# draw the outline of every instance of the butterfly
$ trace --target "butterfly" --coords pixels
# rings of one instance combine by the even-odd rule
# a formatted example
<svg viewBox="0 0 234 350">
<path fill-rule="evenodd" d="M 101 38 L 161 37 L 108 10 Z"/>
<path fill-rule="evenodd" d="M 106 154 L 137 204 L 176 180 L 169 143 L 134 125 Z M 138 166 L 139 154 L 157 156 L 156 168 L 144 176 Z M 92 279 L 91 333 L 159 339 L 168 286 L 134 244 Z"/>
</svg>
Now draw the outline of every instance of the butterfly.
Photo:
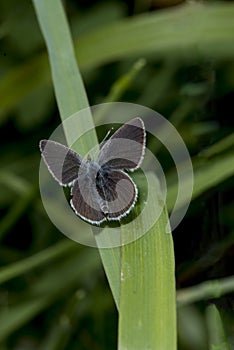
<svg viewBox="0 0 234 350">
<path fill-rule="evenodd" d="M 89 155 L 85 161 L 79 154 L 60 143 L 50 140 L 41 140 L 39 145 L 42 157 L 49 171 L 56 181 L 62 186 L 71 186 L 71 198 L 70 202 L 71 206 L 77 215 L 84 220 L 92 224 L 100 224 L 105 221 L 119 220 L 128 214 L 134 206 L 137 200 L 138 192 L 136 185 L 131 178 L 125 171 L 133 171 L 140 167 L 144 157 L 146 138 L 145 127 L 141 118 L 135 118 L 122 125 L 107 141 L 101 143 L 99 154 L 96 160 L 92 160 Z"/>
</svg>

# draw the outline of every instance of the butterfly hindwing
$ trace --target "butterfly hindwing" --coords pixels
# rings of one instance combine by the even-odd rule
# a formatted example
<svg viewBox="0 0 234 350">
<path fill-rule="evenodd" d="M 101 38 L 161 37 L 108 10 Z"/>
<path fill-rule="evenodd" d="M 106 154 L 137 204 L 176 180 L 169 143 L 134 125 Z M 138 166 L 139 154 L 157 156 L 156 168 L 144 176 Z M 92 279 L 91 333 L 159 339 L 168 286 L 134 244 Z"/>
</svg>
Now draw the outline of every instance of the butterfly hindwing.
<svg viewBox="0 0 234 350">
<path fill-rule="evenodd" d="M 101 209 L 104 212 L 106 212 L 106 216 L 108 220 L 118 220 L 122 217 L 128 214 L 131 209 L 134 205 L 137 199 L 137 189 L 133 181 L 127 174 L 120 170 L 112 170 L 108 169 L 100 169 L 100 174 L 98 175 L 96 184 L 98 193 L 100 197 Z"/>
<path fill-rule="evenodd" d="M 85 220 L 93 224 L 99 224 L 105 221 L 120 220 L 123 216 L 127 215 L 134 205 L 137 199 L 137 189 L 131 178 L 121 170 L 100 169 L 95 183 L 91 178 L 82 180 L 82 178 L 76 181 L 71 191 L 72 196 L 71 203 L 72 208 L 75 210 L 76 214 Z M 87 182 L 85 187 L 83 181 Z"/>
<path fill-rule="evenodd" d="M 84 190 L 81 188 L 83 183 L 77 180 L 72 188 L 71 192 L 72 198 L 70 202 L 72 207 L 77 215 L 90 223 L 95 224 L 99 224 L 106 220 L 106 215 L 102 212 L 99 201 L 99 197 L 96 190 L 96 186 L 86 186 L 85 196 L 84 194 Z"/>
</svg>

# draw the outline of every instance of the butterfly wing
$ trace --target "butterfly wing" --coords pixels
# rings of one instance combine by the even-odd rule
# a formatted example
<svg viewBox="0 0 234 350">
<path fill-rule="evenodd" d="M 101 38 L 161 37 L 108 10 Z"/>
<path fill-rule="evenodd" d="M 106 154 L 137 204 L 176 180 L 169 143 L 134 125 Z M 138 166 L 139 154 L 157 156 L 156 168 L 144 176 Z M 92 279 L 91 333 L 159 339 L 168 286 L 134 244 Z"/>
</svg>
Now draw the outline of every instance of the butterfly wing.
<svg viewBox="0 0 234 350">
<path fill-rule="evenodd" d="M 82 178 L 82 174 L 74 184 L 71 191 L 72 198 L 70 203 L 76 214 L 86 221 L 93 224 L 99 224 L 105 221 L 118 220 L 129 213 L 133 207 L 137 199 L 137 188 L 129 176 L 120 170 L 114 170 L 110 169 L 100 169 L 96 178 L 86 177 Z"/>
<path fill-rule="evenodd" d="M 72 199 L 71 199 L 70 203 L 76 214 L 86 221 L 93 224 L 99 224 L 107 219 L 105 213 L 101 210 L 100 201 L 100 196 L 98 195 L 95 181 L 91 182 L 89 178 L 85 181 L 87 186 L 84 186 L 82 179 L 75 181 L 74 185 L 71 190 Z"/>
<path fill-rule="evenodd" d="M 127 174 L 120 170 L 114 170 L 110 168 L 101 169 L 97 177 L 96 182 L 96 186 L 98 193 L 100 197 L 101 209 L 105 214 L 108 220 L 120 220 L 120 218 L 128 214 L 135 204 L 137 197 L 138 192 L 136 187 L 133 181 Z"/>
<path fill-rule="evenodd" d="M 48 140 L 41 140 L 40 147 L 43 158 L 51 174 L 62 186 L 73 185 L 71 192 L 72 197 L 71 201 L 71 205 L 78 216 L 91 223 L 98 224 L 107 220 L 118 220 L 122 217 L 128 214 L 133 207 L 137 199 L 137 189 L 134 183 L 128 175 L 124 173 L 121 169 L 125 169 L 134 170 L 140 166 L 144 155 L 145 145 L 145 130 L 143 122 L 140 118 L 135 118 L 124 125 L 114 133 L 112 137 L 105 143 L 101 149 L 98 160 L 95 164 L 99 167 L 99 171 L 93 176 L 88 163 L 84 162 L 79 155 L 62 144 Z"/>
<path fill-rule="evenodd" d="M 41 140 L 39 145 L 43 159 L 49 171 L 58 183 L 63 186 L 67 186 L 72 185 L 77 178 L 79 169 L 82 159 L 78 154 L 67 147 L 57 142 L 49 140 Z"/>
<path fill-rule="evenodd" d="M 143 121 L 139 118 L 135 118 L 126 123 L 115 132 L 109 140 L 105 142 L 100 151 L 98 159 L 98 163 L 101 165 L 106 164 L 111 167 L 115 169 L 125 169 L 134 170 L 138 168 L 142 162 L 145 150 L 145 144 L 146 140 L 145 129 Z"/>
</svg>

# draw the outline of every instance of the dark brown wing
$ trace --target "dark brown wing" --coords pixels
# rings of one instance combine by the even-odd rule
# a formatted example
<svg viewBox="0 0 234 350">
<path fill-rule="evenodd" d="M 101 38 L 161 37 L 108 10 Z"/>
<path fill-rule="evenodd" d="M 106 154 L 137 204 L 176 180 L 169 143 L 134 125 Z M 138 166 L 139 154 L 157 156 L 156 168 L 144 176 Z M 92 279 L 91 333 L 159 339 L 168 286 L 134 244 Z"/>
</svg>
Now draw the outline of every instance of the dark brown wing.
<svg viewBox="0 0 234 350">
<path fill-rule="evenodd" d="M 122 171 L 118 170 L 114 170 L 101 170 L 98 175 L 96 184 L 98 193 L 99 193 L 100 197 L 101 208 L 105 214 L 108 220 L 120 220 L 120 218 L 128 214 L 134 206 L 137 199 L 137 189 L 134 183 L 130 177 Z"/>
<path fill-rule="evenodd" d="M 83 181 L 79 181 L 77 180 L 72 188 L 71 192 L 72 198 L 70 202 L 72 207 L 77 215 L 86 221 L 93 224 L 99 224 L 106 220 L 106 215 L 102 211 L 100 205 L 100 198 L 97 192 L 96 188 L 96 184 L 90 184 L 86 186 L 83 186 Z"/>
<path fill-rule="evenodd" d="M 48 169 L 57 182 L 61 185 L 64 186 L 72 185 L 77 178 L 79 169 L 82 159 L 78 154 L 67 147 L 57 142 L 49 140 L 41 140 L 39 145 L 43 159 Z"/>
<path fill-rule="evenodd" d="M 139 118 L 135 118 L 126 123 L 115 132 L 109 140 L 105 142 L 100 151 L 98 162 L 101 166 L 105 164 L 115 169 L 126 169 L 133 170 L 137 169 L 140 165 L 143 159 L 145 150 L 145 144 L 146 140 L 145 129 L 143 121 Z"/>
</svg>

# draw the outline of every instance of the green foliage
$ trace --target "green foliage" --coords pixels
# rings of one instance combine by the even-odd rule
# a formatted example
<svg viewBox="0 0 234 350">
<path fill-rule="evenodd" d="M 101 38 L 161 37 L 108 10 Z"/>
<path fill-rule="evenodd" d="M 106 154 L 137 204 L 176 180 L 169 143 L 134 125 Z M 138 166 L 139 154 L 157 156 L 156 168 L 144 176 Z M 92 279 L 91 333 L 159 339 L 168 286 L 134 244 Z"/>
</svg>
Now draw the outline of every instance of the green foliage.
<svg viewBox="0 0 234 350">
<path fill-rule="evenodd" d="M 143 349 L 149 344 L 149 349 L 174 349 L 176 339 L 174 266 L 177 280 L 178 326 L 178 350 L 228 349 L 232 347 L 234 321 L 231 294 L 234 290 L 232 248 L 234 243 L 233 226 L 233 119 L 234 70 L 233 59 L 234 7 L 232 3 L 187 3 L 157 10 L 156 1 L 144 6 L 144 13 L 135 13 L 128 2 L 77 2 L 70 0 L 64 2 L 67 18 L 59 0 L 9 1 L 0 2 L 0 94 L 1 98 L 0 109 L 1 142 L 0 159 L 0 241 L 0 349 L 85 349 L 113 349 L 119 341 L 119 349 Z M 182 223 L 173 233 L 175 248 L 175 262 L 173 249 L 172 236 L 163 232 L 167 218 L 166 210 L 149 233 L 135 242 L 121 248 L 103 249 L 99 251 L 110 289 L 101 267 L 98 251 L 65 239 L 49 220 L 42 205 L 38 188 L 39 140 L 47 137 L 59 123 L 59 114 L 63 121 L 73 113 L 91 104 L 119 100 L 142 104 L 155 109 L 171 121 L 183 138 L 191 154 L 194 170 L 194 190 L 191 206 Z M 167 206 L 170 216 L 177 194 L 177 178 L 172 161 L 163 146 L 148 134 L 148 146 L 161 163 L 167 180 Z M 76 148 L 83 155 L 98 142 L 93 130 Z M 91 113 L 78 123 L 80 128 L 93 127 Z M 81 224 L 81 232 L 88 235 L 91 228 Z M 143 181 L 137 173 L 140 191 L 144 191 Z M 119 329 L 117 322 L 116 305 L 119 313 Z M 130 278 L 120 280 L 120 273 Z M 132 225 L 133 233 L 140 228 Z M 148 215 L 154 215 L 153 205 Z M 66 135 L 69 143 L 69 130 L 65 130 Z M 218 305 L 208 306 L 211 300 Z M 72 31 L 73 47 L 68 22 Z M 134 1 L 135 10 L 140 4 Z"/>
</svg>

